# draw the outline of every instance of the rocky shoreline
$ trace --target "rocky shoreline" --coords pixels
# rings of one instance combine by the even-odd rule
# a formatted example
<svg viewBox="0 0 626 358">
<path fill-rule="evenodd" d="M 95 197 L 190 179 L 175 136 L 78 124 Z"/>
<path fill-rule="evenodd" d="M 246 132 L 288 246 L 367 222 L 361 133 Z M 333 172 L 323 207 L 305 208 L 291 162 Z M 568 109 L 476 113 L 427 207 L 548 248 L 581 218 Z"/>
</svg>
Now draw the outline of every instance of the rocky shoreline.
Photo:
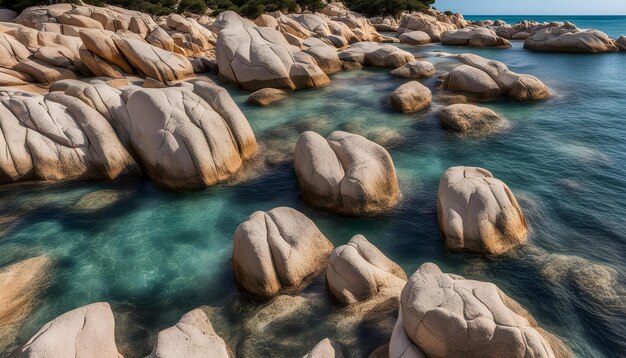
<svg viewBox="0 0 626 358">
<path fill-rule="evenodd" d="M 433 10 L 394 17 L 368 18 L 332 1 L 319 13 L 288 14 L 266 13 L 251 21 L 229 10 L 216 17 L 174 14 L 157 17 L 112 6 L 60 4 L 27 8 L 10 22 L 0 22 L 0 184 L 37 180 L 50 181 L 85 179 L 110 180 L 125 176 L 145 176 L 167 191 L 198 190 L 234 179 L 265 154 L 245 116 L 222 85 L 233 85 L 250 92 L 249 103 L 265 107 L 289 97 L 291 91 L 328 86 L 334 73 L 370 66 L 387 69 L 393 77 L 407 79 L 382 104 L 404 113 L 435 111 L 433 98 L 447 102 L 440 114 L 442 128 L 462 134 L 488 136 L 508 126 L 505 117 L 473 103 L 502 99 L 523 102 L 547 100 L 554 93 L 537 77 L 512 71 L 503 63 L 472 54 L 448 55 L 459 63 L 445 72 L 393 44 L 420 46 L 435 42 L 451 46 L 506 49 L 519 39 L 529 51 L 600 53 L 626 51 L 626 36 L 615 40 L 597 30 L 579 29 L 572 23 L 540 23 L 525 21 L 511 25 L 501 21 L 466 21 L 461 14 L 446 14 Z M 385 321 L 388 343 L 371 352 L 362 351 L 354 340 L 328 337 L 310 349 L 309 358 L 353 356 L 386 357 L 574 357 L 571 349 L 558 337 L 541 327 L 528 311 L 493 283 L 470 280 L 425 262 L 410 276 L 361 234 L 336 248 L 309 218 L 293 208 L 281 207 L 254 213 L 233 232 L 232 268 L 238 290 L 257 303 L 253 313 L 241 317 L 244 334 L 257 335 L 278 316 L 299 315 L 303 307 L 316 308 L 315 295 L 329 296 L 340 310 L 331 318 L 342 338 L 354 334 L 354 327 L 370 320 Z M 293 149 L 293 168 L 302 200 L 314 208 L 348 216 L 381 216 L 397 207 L 403 198 L 392 156 L 384 146 L 352 132 L 336 131 L 325 137 L 314 131 L 302 131 Z M 446 249 L 482 255 L 505 255 L 526 245 L 529 227 L 513 191 L 484 167 L 454 166 L 442 173 L 437 194 L 437 219 Z M 98 302 L 69 311 L 46 324 L 11 357 L 122 357 L 116 344 L 114 315 L 109 303 Z M 176 324 L 156 334 L 150 358 L 255 356 L 254 343 L 240 343 L 250 337 L 220 336 L 218 324 L 237 303 L 216 309 L 200 307 L 185 314 Z M 40 255 L 0 269 L 0 287 L 13 287 L 0 293 L 0 329 L 0 344 L 11 342 L 16 325 L 33 310 L 55 268 L 50 258 Z M 418 81 L 437 75 L 436 88 L 430 88 Z M 321 280 L 313 295 L 303 292 Z M 397 32 L 391 37 L 378 32 Z"/>
</svg>

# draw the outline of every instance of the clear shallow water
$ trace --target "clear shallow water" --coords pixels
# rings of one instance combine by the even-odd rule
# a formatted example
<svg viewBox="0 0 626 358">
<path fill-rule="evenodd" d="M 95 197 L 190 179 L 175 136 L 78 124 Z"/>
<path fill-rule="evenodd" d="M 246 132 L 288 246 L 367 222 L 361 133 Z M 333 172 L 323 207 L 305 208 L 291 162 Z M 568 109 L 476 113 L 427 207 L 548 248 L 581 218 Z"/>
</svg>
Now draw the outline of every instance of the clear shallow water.
<svg viewBox="0 0 626 358">
<path fill-rule="evenodd" d="M 144 356 L 151 350 L 151 335 L 176 322 L 185 312 L 202 305 L 219 305 L 237 296 L 230 266 L 233 231 L 254 211 L 289 205 L 305 213 L 336 246 L 346 243 L 354 234 L 361 233 L 410 274 L 423 262 L 436 262 L 443 270 L 498 284 L 503 290 L 526 306 L 544 327 L 560 335 L 577 354 L 583 357 L 612 357 L 625 351 L 626 321 L 622 295 L 619 307 L 607 307 L 594 282 L 601 282 L 597 276 L 587 275 L 592 284 L 578 286 L 546 276 L 542 269 L 548 254 L 574 255 L 620 272 L 610 284 L 614 290 L 624 290 L 626 193 L 626 104 L 623 93 L 623 80 L 626 76 L 626 57 L 622 54 L 590 55 L 566 55 L 526 52 L 516 42 L 511 50 L 474 50 L 436 45 L 404 48 L 426 58 L 438 51 L 457 53 L 470 51 L 506 63 L 514 71 L 536 75 L 550 87 L 555 96 L 544 102 L 529 104 L 504 100 L 484 104 L 505 116 L 512 125 L 507 131 L 484 138 L 465 138 L 442 130 L 437 115 L 443 104 L 436 99 L 429 112 L 408 115 L 391 112 L 386 98 L 403 81 L 390 76 L 386 70 L 372 69 L 337 74 L 328 88 L 295 92 L 286 101 L 268 108 L 257 108 L 244 103 L 248 93 L 228 88 L 249 120 L 271 164 L 249 179 L 192 193 L 169 193 L 142 179 L 107 182 L 81 182 L 40 185 L 24 184 L 0 188 L 0 214 L 6 218 L 0 243 L 0 267 L 22 258 L 43 254 L 51 255 L 57 262 L 51 289 L 20 331 L 20 345 L 32 336 L 45 322 L 75 307 L 98 301 L 110 302 L 116 313 L 119 349 L 128 357 Z M 360 133 L 385 145 L 393 156 L 404 198 L 399 208 L 385 217 L 350 218 L 314 210 L 299 199 L 290 155 L 299 133 L 310 128 L 324 135 L 338 129 Z M 512 255 L 496 258 L 448 253 L 442 245 L 436 221 L 436 190 L 441 172 L 453 165 L 477 165 L 488 169 L 509 185 L 519 200 L 532 230 L 528 247 Z M 287 340 L 297 335 L 299 343 L 286 352 L 290 356 L 302 356 L 319 340 L 329 335 L 322 313 L 313 320 L 293 323 L 275 338 Z M 120 191 L 124 199 L 102 210 L 84 211 L 73 207 L 83 195 L 105 189 Z M 370 351 L 389 339 L 364 328 L 362 335 Z M 430 57 L 441 73 L 457 63 L 452 58 Z M 423 82 L 434 90 L 435 78 Z M 238 330 L 237 323 L 222 329 Z"/>
<path fill-rule="evenodd" d="M 510 24 L 513 24 L 525 20 L 532 20 L 540 22 L 550 22 L 554 21 L 558 22 L 569 21 L 574 23 L 580 28 L 597 29 L 602 31 L 615 38 L 626 34 L 626 16 L 594 16 L 540 15 L 483 15 L 469 15 L 464 17 L 468 20 L 502 20 Z"/>
</svg>

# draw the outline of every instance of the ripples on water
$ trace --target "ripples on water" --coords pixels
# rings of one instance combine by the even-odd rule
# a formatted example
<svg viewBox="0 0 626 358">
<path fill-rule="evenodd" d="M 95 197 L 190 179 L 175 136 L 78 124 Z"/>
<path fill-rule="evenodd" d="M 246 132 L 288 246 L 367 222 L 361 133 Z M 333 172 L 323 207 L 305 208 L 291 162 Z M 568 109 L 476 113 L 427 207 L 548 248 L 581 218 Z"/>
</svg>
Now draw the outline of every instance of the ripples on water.
<svg viewBox="0 0 626 358">
<path fill-rule="evenodd" d="M 517 103 L 504 100 L 484 104 L 506 117 L 512 125 L 506 131 L 484 138 L 469 138 L 446 132 L 439 126 L 438 111 L 444 104 L 435 102 L 430 112 L 407 115 L 392 112 L 386 98 L 403 81 L 391 77 L 386 70 L 373 69 L 335 74 L 330 87 L 293 93 L 287 101 L 263 109 L 245 104 L 247 93 L 228 88 L 249 120 L 266 154 L 254 167 L 259 173 L 245 176 L 235 184 L 223 185 L 192 193 L 174 193 L 160 190 L 147 180 L 14 185 L 0 188 L 1 228 L 0 265 L 44 253 L 57 260 L 55 278 L 41 305 L 24 324 L 19 341 L 24 344 L 43 324 L 67 310 L 100 300 L 111 303 L 116 314 L 119 347 L 126 357 L 143 356 L 150 352 L 153 334 L 175 323 L 184 313 L 198 306 L 242 301 L 237 307 L 246 307 L 245 299 L 237 295 L 230 266 L 233 231 L 254 211 L 289 205 L 307 214 L 336 246 L 346 243 L 354 234 L 361 233 L 410 274 L 425 261 L 436 262 L 445 271 L 495 283 L 526 306 L 544 327 L 560 335 L 578 355 L 588 357 L 615 356 L 616 352 L 626 354 L 624 291 L 626 192 L 626 107 L 623 84 L 626 73 L 626 55 L 570 55 L 529 53 L 516 42 L 511 50 L 473 50 L 433 45 L 417 48 L 400 46 L 427 58 L 438 51 L 459 53 L 469 51 L 504 62 L 515 71 L 536 75 L 550 87 L 555 96 L 542 103 Z M 299 200 L 291 159 L 294 144 L 300 132 L 313 129 L 325 136 L 337 128 L 359 133 L 386 146 L 394 159 L 404 197 L 398 209 L 386 216 L 373 218 L 349 218 L 314 210 Z M 531 229 L 529 245 L 510 256 L 495 258 L 449 253 L 443 247 L 436 221 L 436 193 L 439 177 L 446 168 L 456 165 L 484 166 L 509 185 L 519 200 Z M 333 326 L 323 318 L 337 309 L 324 297 L 315 297 L 322 303 L 303 319 L 282 323 L 285 328 L 272 333 L 273 339 L 287 355 L 302 356 L 319 340 L 333 334 Z M 86 194 L 107 189 L 120 192 L 118 201 L 101 198 L 104 208 L 94 210 L 75 205 Z M 358 341 L 370 351 L 386 341 L 372 327 L 360 327 Z M 241 331 L 240 310 L 217 324 L 226 337 Z M 456 63 L 452 58 L 430 57 L 441 73 Z M 272 353 L 272 345 L 253 346 L 260 352 Z M 435 78 L 423 82 L 434 90 Z M 284 346 L 296 336 L 298 343 Z"/>
</svg>

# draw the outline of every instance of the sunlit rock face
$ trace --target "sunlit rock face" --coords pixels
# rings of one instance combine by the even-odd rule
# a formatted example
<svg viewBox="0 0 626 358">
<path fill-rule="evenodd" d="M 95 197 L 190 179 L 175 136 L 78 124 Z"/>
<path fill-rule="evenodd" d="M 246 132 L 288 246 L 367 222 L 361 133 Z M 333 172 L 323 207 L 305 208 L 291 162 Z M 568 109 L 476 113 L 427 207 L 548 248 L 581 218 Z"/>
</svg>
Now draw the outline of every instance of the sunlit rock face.
<svg viewBox="0 0 626 358">
<path fill-rule="evenodd" d="M 127 173 L 137 171 L 137 165 L 120 141 L 110 123 L 98 112 L 74 97 L 59 93 L 52 93 L 41 95 L 16 91 L 7 90 L 0 92 L 0 121 L 2 125 L 2 136 L 0 144 L 3 148 L 0 158 L 0 183 L 37 179 L 42 180 L 58 180 L 84 178 L 112 179 Z"/>
<path fill-rule="evenodd" d="M 480 48 L 492 47 L 501 48 L 510 48 L 511 44 L 505 39 L 499 36 L 493 30 L 486 28 L 466 27 L 462 29 L 444 32 L 441 36 L 441 42 L 443 45 L 466 46 Z"/>
<path fill-rule="evenodd" d="M 390 357 L 506 357 L 556 357 L 551 345 L 562 345 L 559 339 L 538 327 L 536 322 L 525 309 L 491 283 L 469 280 L 457 275 L 443 273 L 435 264 L 427 263 L 421 266 L 409 279 L 402 292 L 400 314 L 390 342 Z M 568 357 L 570 353 L 563 352 L 559 357 Z"/>
<path fill-rule="evenodd" d="M 372 215 L 390 210 L 398 203 L 400 196 L 394 165 L 390 155 L 383 147 L 358 135 L 340 131 L 334 132 L 326 139 L 311 131 L 302 134 L 298 140 L 295 150 L 294 165 L 301 193 L 304 199 L 315 206 L 330 210 L 353 215 Z"/>
<path fill-rule="evenodd" d="M 55 357 L 84 358 L 90 357 L 99 358 L 122 358 L 121 354 L 118 353 L 115 341 L 115 325 L 113 313 L 108 303 L 100 302 L 84 306 L 65 313 L 44 325 L 23 347 L 16 352 L 16 357 L 23 358 Z"/>
<path fill-rule="evenodd" d="M 506 184 L 496 178 L 488 171 L 482 168 L 457 166 L 449 168 L 442 176 L 439 184 L 437 208 L 439 224 L 445 240 L 446 247 L 451 250 L 470 251 L 491 254 L 500 254 L 510 250 L 526 241 L 527 237 L 527 228 L 524 216 L 515 197 Z"/>
<path fill-rule="evenodd" d="M 441 123 L 444 128 L 460 133 L 475 134 L 479 135 L 492 133 L 507 127 L 507 121 L 490 109 L 469 104 L 454 104 L 444 108 L 441 113 Z"/>
<path fill-rule="evenodd" d="M 333 246 L 319 230 L 311 220 L 301 213 L 293 209 L 285 207 L 280 207 L 266 212 L 258 211 L 253 214 L 237 228 L 234 236 L 233 253 L 233 267 L 238 284 L 246 291 L 256 296 L 267 298 L 276 295 L 279 291 L 300 288 L 312 279 L 324 269 Z"/>
<path fill-rule="evenodd" d="M 463 54 L 458 56 L 459 60 L 462 64 L 443 76 L 443 80 L 442 87 L 448 91 L 466 93 L 482 99 L 492 99 L 503 95 L 517 101 L 534 101 L 546 99 L 550 94 L 547 87 L 538 79 L 534 76 L 523 74 L 519 74 L 509 70 L 507 66 L 500 62 L 486 59 L 477 55 L 471 54 Z"/>
<path fill-rule="evenodd" d="M 152 352 L 147 358 L 174 358 L 181 357 L 198 358 L 205 357 L 226 358 L 230 357 L 228 348 L 223 340 L 215 331 L 205 312 L 200 309 L 196 309 L 186 314 L 172 327 L 166 329 L 158 333 Z"/>
<path fill-rule="evenodd" d="M 547 27 L 536 32 L 525 40 L 523 48 L 534 51 L 560 52 L 587 53 L 593 53 L 614 52 L 620 50 L 618 46 L 609 36 L 600 31 L 592 29 L 579 29 L 573 24 L 567 23 L 559 27 Z"/>
<path fill-rule="evenodd" d="M 405 284 L 407 277 L 404 271 L 395 263 L 388 258 L 362 235 L 356 235 L 345 245 L 336 248 L 330 258 L 326 275 L 328 287 L 333 296 L 340 302 L 350 304 L 373 299 L 381 299 L 377 296 L 393 296 L 398 297 L 401 289 Z"/>
</svg>

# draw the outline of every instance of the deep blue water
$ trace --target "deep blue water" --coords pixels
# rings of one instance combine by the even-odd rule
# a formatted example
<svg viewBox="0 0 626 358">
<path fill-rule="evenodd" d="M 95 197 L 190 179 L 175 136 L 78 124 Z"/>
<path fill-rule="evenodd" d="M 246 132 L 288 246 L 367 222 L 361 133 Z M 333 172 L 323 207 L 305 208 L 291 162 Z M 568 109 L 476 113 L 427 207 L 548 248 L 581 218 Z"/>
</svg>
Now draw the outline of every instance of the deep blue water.
<svg viewBox="0 0 626 358">
<path fill-rule="evenodd" d="M 554 15 L 469 15 L 464 17 L 468 20 L 502 20 L 510 24 L 514 24 L 523 20 L 534 20 L 540 22 L 545 22 L 558 21 L 556 22 L 569 21 L 574 23 L 580 28 L 598 29 L 606 33 L 610 36 L 615 38 L 626 34 L 626 16 L 608 16 Z"/>
<path fill-rule="evenodd" d="M 44 323 L 70 309 L 99 300 L 111 303 L 118 318 L 118 343 L 126 357 L 145 356 L 151 348 L 150 336 L 177 321 L 183 313 L 202 305 L 217 305 L 229 301 L 236 291 L 230 267 L 233 234 L 237 226 L 256 210 L 268 210 L 278 206 L 291 206 L 307 214 L 335 245 L 341 245 L 360 232 L 410 274 L 426 261 L 438 263 L 444 271 L 493 282 L 528 308 L 542 326 L 556 333 L 581 357 L 613 357 L 626 354 L 626 315 L 623 272 L 626 267 L 626 100 L 624 96 L 625 54 L 571 55 L 527 52 L 517 43 L 509 50 L 478 50 L 444 46 L 402 47 L 433 62 L 440 74 L 456 65 L 455 59 L 435 56 L 438 51 L 457 53 L 470 51 L 506 63 L 514 71 L 536 75 L 549 86 L 554 96 L 540 103 L 520 103 L 503 100 L 483 104 L 505 116 L 512 125 L 507 131 L 483 138 L 463 137 L 442 130 L 437 115 L 444 104 L 436 98 L 429 112 L 410 115 L 394 113 L 387 102 L 388 95 L 404 81 L 391 77 L 386 70 L 372 69 L 335 74 L 329 87 L 295 92 L 284 102 L 261 109 L 245 104 L 247 93 L 228 87 L 247 117 L 272 164 L 236 184 L 223 185 L 192 193 L 175 193 L 161 190 L 145 179 L 47 184 L 21 184 L 0 188 L 0 216 L 5 217 L 0 244 L 0 267 L 17 260 L 41 254 L 52 255 L 56 263 L 52 286 L 22 328 L 18 344 L 30 338 Z M 388 148 L 395 162 L 403 196 L 402 204 L 386 217 L 350 218 L 312 209 L 300 200 L 292 167 L 292 150 L 299 133 L 311 129 L 325 135 L 338 128 L 367 136 Z M 436 192 L 440 174 L 454 164 L 483 166 L 507 183 L 518 198 L 531 228 L 528 246 L 511 255 L 494 258 L 446 252 L 436 222 Z M 303 318 L 299 329 L 288 330 L 275 339 L 298 341 L 285 355 L 301 356 L 329 333 L 317 326 L 325 317 L 318 314 L 314 325 Z M 123 199 L 104 209 L 85 211 L 74 207 L 82 195 L 105 189 L 119 192 Z M 605 275 L 589 270 L 573 281 L 565 264 L 547 269 L 551 254 L 568 255 L 565 261 L 580 269 L 597 263 Z M 373 349 L 387 339 L 368 332 L 368 347 Z M 437 93 L 435 78 L 423 82 Z"/>
</svg>

